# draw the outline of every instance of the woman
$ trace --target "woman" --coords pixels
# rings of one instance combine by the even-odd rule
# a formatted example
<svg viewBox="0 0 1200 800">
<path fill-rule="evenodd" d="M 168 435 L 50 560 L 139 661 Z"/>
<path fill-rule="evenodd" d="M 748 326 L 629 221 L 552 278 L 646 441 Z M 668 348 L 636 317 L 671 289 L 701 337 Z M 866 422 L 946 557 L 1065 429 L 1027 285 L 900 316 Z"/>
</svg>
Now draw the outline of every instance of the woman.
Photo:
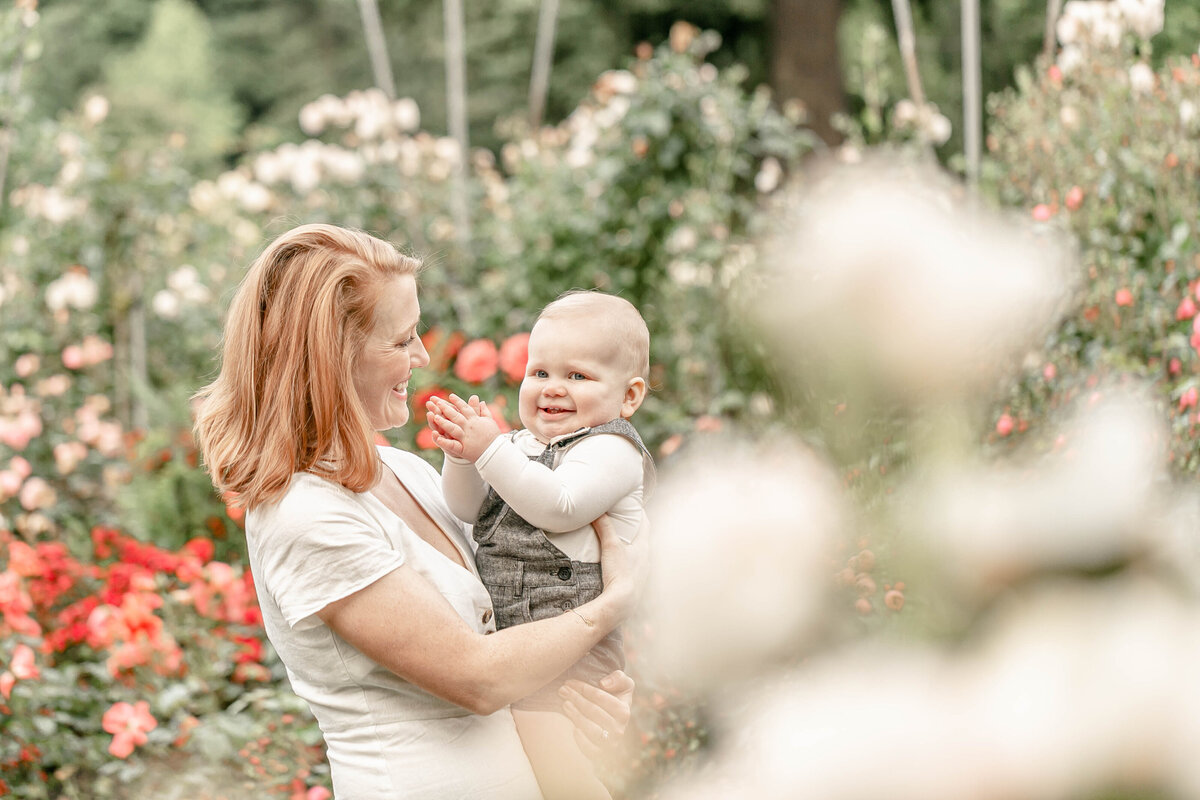
<svg viewBox="0 0 1200 800">
<path fill-rule="evenodd" d="M 235 295 L 226 323 L 222 371 L 202 392 L 196 427 L 207 468 L 219 490 L 236 492 L 245 507 L 248 550 L 267 633 L 286 667 L 294 691 L 309 703 L 325 735 L 335 794 L 339 798 L 538 798 L 539 792 L 506 706 L 552 680 L 604 637 L 631 609 L 643 552 L 628 552 L 604 521 L 598 521 L 606 586 L 600 597 L 561 616 L 496 632 L 489 596 L 475 572 L 469 532 L 444 506 L 437 472 L 414 454 L 373 445 L 375 433 L 408 422 L 407 387 L 413 371 L 430 361 L 418 336 L 417 262 L 365 233 L 320 224 L 302 226 L 280 236 L 256 259 Z M 629 679 L 615 672 L 605 686 L 623 698 L 580 685 L 567 692 L 578 733 L 599 740 L 621 730 L 628 718 Z"/>
</svg>

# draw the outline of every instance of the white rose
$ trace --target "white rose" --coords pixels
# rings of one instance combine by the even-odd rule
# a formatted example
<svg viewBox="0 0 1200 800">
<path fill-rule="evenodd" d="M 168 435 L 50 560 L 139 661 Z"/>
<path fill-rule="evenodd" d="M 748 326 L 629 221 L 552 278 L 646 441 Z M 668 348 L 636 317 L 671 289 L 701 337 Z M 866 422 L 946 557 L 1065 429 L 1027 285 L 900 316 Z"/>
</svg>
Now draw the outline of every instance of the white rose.
<svg viewBox="0 0 1200 800">
<path fill-rule="evenodd" d="M 167 319 L 173 319 L 178 318 L 181 304 L 179 296 L 168 290 L 160 290 L 153 296 L 151 304 L 152 309 L 160 318 Z"/>
<path fill-rule="evenodd" d="M 1129 78 L 1131 90 L 1137 94 L 1143 94 L 1151 92 L 1155 85 L 1155 76 L 1153 71 L 1150 66 L 1140 61 L 1129 68 Z"/>
</svg>

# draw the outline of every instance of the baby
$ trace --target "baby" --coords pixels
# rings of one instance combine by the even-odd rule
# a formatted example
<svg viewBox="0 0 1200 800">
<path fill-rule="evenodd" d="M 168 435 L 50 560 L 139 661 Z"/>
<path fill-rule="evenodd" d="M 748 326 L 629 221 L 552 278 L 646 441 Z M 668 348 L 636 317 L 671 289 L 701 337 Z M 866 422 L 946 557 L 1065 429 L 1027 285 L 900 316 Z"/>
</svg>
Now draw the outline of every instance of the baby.
<svg viewBox="0 0 1200 800">
<path fill-rule="evenodd" d="M 498 628 L 566 613 L 597 596 L 602 588 L 598 538 L 589 523 L 606 512 L 619 536 L 630 542 L 644 523 L 643 492 L 652 488 L 653 460 L 629 421 L 647 394 L 649 332 L 639 312 L 627 300 L 596 292 L 575 291 L 563 295 L 542 310 L 529 337 L 527 369 L 519 391 L 519 415 L 524 429 L 502 436 L 482 401 L 433 398 L 427 407 L 434 440 L 446 455 L 442 475 L 445 498 L 456 515 L 474 523 L 477 568 L 491 595 Z M 551 685 L 513 705 L 512 712 L 524 746 L 547 800 L 566 798 L 606 798 L 610 796 L 573 740 L 572 725 L 562 713 L 557 689 L 568 677 L 593 682 L 625 664 L 618 631 L 605 639 Z"/>
</svg>

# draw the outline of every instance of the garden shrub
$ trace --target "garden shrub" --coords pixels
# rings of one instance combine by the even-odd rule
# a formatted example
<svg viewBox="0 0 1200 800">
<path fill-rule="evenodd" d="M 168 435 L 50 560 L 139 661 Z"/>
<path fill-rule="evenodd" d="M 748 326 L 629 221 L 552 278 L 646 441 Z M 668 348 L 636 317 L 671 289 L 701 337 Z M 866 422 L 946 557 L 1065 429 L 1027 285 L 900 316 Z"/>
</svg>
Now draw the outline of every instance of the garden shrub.
<svg viewBox="0 0 1200 800">
<path fill-rule="evenodd" d="M 1191 474 L 1200 466 L 1200 450 L 1195 435 L 1200 336 L 1196 335 L 1197 284 L 1200 280 L 1200 186 L 1196 179 L 1200 156 L 1200 56 L 1168 56 L 1157 70 L 1151 64 L 1148 37 L 1157 31 L 1153 19 L 1145 24 L 1115 15 L 1101 32 L 1072 17 L 1072 5 L 1058 30 L 1065 43 L 1057 62 L 1020 70 L 1016 87 L 991 98 L 987 143 L 990 162 L 984 186 L 1003 203 L 1021 208 L 1044 225 L 1068 230 L 1077 241 L 1084 273 L 1075 309 L 1046 345 L 1044 358 L 1030 364 L 1024 381 L 1004 412 L 1020 429 L 1060 405 L 1065 396 L 1088 390 L 1110 377 L 1123 376 L 1149 380 L 1172 422 L 1171 452 L 1175 468 Z M 1008 436 L 1012 425 L 1001 422 L 996 438 Z"/>
</svg>

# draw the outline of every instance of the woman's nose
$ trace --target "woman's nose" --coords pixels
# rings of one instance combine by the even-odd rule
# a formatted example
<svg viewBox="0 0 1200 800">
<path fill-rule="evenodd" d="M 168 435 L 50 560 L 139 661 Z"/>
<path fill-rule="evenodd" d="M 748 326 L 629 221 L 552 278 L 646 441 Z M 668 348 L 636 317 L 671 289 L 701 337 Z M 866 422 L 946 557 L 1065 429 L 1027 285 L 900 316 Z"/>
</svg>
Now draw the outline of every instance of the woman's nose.
<svg viewBox="0 0 1200 800">
<path fill-rule="evenodd" d="M 414 346 L 411 351 L 411 362 L 414 367 L 423 367 L 429 364 L 431 360 L 429 354 L 420 337 L 415 337 Z"/>
</svg>

